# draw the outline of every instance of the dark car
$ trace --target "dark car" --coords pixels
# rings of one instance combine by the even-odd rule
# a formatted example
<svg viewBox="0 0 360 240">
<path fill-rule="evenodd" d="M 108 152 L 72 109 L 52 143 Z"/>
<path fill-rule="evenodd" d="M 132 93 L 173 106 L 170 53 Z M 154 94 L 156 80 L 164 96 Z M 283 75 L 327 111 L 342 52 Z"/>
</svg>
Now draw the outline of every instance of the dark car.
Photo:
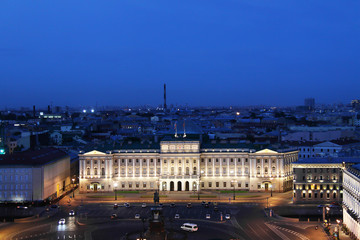
<svg viewBox="0 0 360 240">
<path fill-rule="evenodd" d="M 207 203 L 205 203 L 204 207 L 207 208 L 209 208 L 209 204 Z"/>
<path fill-rule="evenodd" d="M 191 202 L 190 204 L 189 202 L 186 207 L 189 208 L 193 207 L 192 206 Z"/>
<path fill-rule="evenodd" d="M 214 208 L 214 211 L 218 211 L 218 207 L 216 205 Z"/>
<path fill-rule="evenodd" d="M 118 204 L 114 204 L 113 208 L 116 209 L 118 208 Z"/>
<path fill-rule="evenodd" d="M 203 201 L 200 203 L 204 206 L 206 203 L 207 202 Z"/>
<path fill-rule="evenodd" d="M 172 208 L 174 208 L 176 206 L 175 203 L 171 203 L 170 206 Z"/>
</svg>

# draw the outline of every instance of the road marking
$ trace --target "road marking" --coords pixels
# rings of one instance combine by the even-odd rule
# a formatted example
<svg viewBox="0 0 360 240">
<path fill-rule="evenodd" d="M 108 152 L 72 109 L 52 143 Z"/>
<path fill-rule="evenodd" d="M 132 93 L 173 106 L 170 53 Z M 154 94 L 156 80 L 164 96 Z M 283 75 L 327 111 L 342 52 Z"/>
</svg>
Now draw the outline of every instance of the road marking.
<svg viewBox="0 0 360 240">
<path fill-rule="evenodd" d="M 277 235 L 282 239 L 285 240 L 290 240 L 287 236 L 282 233 L 277 229 L 273 225 L 265 223 L 265 225 Z"/>
<path fill-rule="evenodd" d="M 253 228 L 248 224 L 246 225 L 253 231 L 255 235 L 259 237 L 260 240 L 261 238 Z"/>
</svg>

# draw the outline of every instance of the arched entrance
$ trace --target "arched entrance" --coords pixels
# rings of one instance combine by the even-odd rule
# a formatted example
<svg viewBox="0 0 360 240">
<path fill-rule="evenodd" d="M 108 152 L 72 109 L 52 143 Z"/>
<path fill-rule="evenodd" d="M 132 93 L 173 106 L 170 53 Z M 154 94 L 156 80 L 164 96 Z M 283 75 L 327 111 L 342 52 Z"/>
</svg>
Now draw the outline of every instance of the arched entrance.
<svg viewBox="0 0 360 240">
<path fill-rule="evenodd" d="M 267 183 L 264 184 L 265 190 L 267 192 L 269 188 L 269 184 Z"/>
<path fill-rule="evenodd" d="M 190 182 L 186 181 L 185 186 L 185 191 L 189 191 L 189 183 Z"/>
<path fill-rule="evenodd" d="M 182 185 L 181 181 L 178 181 L 177 186 L 177 191 L 182 191 Z"/>
<path fill-rule="evenodd" d="M 172 180 L 170 183 L 170 191 L 174 191 L 174 182 Z"/>
</svg>

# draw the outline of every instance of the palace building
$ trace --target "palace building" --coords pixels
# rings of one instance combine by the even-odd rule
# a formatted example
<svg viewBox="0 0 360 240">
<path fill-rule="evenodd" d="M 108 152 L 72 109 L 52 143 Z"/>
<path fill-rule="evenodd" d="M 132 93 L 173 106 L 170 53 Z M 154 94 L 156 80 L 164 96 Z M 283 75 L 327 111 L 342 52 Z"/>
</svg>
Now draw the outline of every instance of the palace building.
<svg viewBox="0 0 360 240">
<path fill-rule="evenodd" d="M 232 190 L 267 191 L 275 191 L 282 192 L 292 189 L 293 181 L 291 163 L 298 160 L 298 150 L 273 150 L 265 149 L 257 151 L 241 144 L 203 143 L 197 140 L 170 139 L 172 140 L 164 140 L 159 143 L 145 142 L 141 144 L 129 142 L 120 146 L 113 146 L 112 150 L 96 150 L 79 153 L 80 185 L 80 192 L 108 192 L 116 190 L 145 190 L 178 191 L 217 190 L 224 189 Z"/>
</svg>

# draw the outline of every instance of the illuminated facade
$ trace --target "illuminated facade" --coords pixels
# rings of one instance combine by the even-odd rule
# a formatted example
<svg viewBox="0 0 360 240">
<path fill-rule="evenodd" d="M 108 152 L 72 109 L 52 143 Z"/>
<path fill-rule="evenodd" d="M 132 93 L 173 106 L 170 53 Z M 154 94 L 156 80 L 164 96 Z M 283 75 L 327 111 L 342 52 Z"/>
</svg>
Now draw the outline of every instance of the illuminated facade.
<svg viewBox="0 0 360 240">
<path fill-rule="evenodd" d="M 80 192 L 108 192 L 116 190 L 145 190 L 176 191 L 196 191 L 202 189 L 210 190 L 229 189 L 257 191 L 284 191 L 292 189 L 292 176 L 291 163 L 298 159 L 298 151 L 274 151 L 267 149 L 259 151 L 234 145 L 230 146 L 225 144 L 221 145 L 202 144 L 198 141 L 161 141 L 158 147 L 141 147 L 133 148 L 129 147 L 105 152 L 93 151 L 79 154 Z"/>
<path fill-rule="evenodd" d="M 292 164 L 293 168 L 294 176 L 293 199 L 293 203 L 310 203 L 323 202 L 321 203 L 330 202 L 341 202 L 343 197 L 342 182 L 342 161 L 323 159 L 302 159 L 297 162 Z"/>
<path fill-rule="evenodd" d="M 344 171 L 343 188 L 344 186 L 343 210 L 343 222 L 355 236 L 360 236 L 360 163 L 352 166 L 347 167 Z"/>
</svg>

